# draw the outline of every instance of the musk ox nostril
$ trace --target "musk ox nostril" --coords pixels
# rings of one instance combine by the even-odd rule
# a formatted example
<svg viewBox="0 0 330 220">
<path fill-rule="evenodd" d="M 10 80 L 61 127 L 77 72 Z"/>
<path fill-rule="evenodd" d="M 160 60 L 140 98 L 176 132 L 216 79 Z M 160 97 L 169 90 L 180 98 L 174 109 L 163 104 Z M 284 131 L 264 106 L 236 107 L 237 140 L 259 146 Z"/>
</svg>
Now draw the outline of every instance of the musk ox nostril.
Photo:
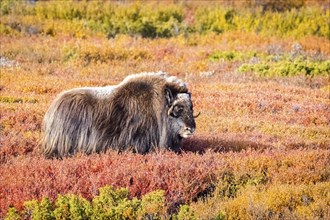
<svg viewBox="0 0 330 220">
<path fill-rule="evenodd" d="M 194 133 L 195 129 L 194 128 L 186 127 L 185 130 L 191 132 L 189 133 Z"/>
</svg>

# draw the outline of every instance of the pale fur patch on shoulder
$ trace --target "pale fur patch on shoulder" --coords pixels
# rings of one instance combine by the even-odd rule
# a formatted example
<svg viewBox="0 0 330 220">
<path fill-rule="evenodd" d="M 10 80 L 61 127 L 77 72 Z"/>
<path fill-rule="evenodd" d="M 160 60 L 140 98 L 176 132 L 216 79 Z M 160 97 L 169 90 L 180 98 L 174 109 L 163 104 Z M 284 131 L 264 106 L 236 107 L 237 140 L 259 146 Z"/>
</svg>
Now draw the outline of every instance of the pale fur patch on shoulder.
<svg viewBox="0 0 330 220">
<path fill-rule="evenodd" d="M 68 91 L 87 91 L 89 92 L 97 98 L 99 98 L 100 99 L 109 97 L 109 95 L 113 93 L 117 86 L 106 86 L 102 87 L 84 87 L 76 88 Z"/>
<path fill-rule="evenodd" d="M 155 76 L 162 77 L 166 80 L 167 83 L 171 83 L 176 84 L 180 87 L 182 87 L 187 88 L 187 84 L 181 80 L 174 76 L 169 76 L 168 73 L 161 71 L 157 71 L 159 72 L 142 72 L 137 74 L 133 74 L 126 77 L 120 84 L 123 84 L 127 82 L 136 78 L 151 76 Z"/>
<path fill-rule="evenodd" d="M 109 95 L 113 93 L 113 91 L 121 85 L 122 85 L 128 82 L 137 78 L 152 76 L 154 76 L 163 77 L 166 81 L 166 82 L 178 85 L 179 87 L 183 87 L 185 88 L 187 87 L 186 83 L 174 76 L 169 76 L 166 72 L 160 71 L 156 72 L 144 72 L 127 76 L 120 84 L 102 87 L 83 87 L 75 88 L 67 91 L 65 92 L 78 91 L 87 91 L 89 92 L 97 98 L 101 99 L 109 97 Z"/>
<path fill-rule="evenodd" d="M 107 86 L 103 87 L 90 87 L 90 91 L 92 91 L 95 96 L 99 98 L 105 98 L 109 96 L 111 94 L 112 94 L 116 87 L 117 86 Z"/>
<path fill-rule="evenodd" d="M 167 75 L 167 73 L 162 71 L 157 71 L 159 72 L 143 72 L 135 74 L 130 75 L 125 78 L 120 84 L 124 84 L 128 82 L 137 78 L 152 76 L 156 76 L 163 77 L 165 78 Z"/>
</svg>

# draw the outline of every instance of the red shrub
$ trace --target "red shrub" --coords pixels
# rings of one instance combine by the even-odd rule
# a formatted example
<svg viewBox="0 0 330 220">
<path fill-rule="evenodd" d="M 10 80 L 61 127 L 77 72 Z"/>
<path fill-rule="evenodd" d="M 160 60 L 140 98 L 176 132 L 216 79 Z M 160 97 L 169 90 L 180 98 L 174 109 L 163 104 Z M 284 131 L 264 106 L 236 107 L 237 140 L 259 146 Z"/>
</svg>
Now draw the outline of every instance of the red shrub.
<svg viewBox="0 0 330 220">
<path fill-rule="evenodd" d="M 222 173 L 232 172 L 236 180 L 245 177 L 254 179 L 261 175 L 267 175 L 266 183 L 310 183 L 330 180 L 330 173 L 326 168 L 329 164 L 330 153 L 325 150 L 293 150 L 289 152 L 283 151 L 267 151 L 263 153 L 252 151 L 243 151 L 239 153 L 230 152 L 225 154 L 208 152 L 202 155 L 191 153 L 184 153 L 180 155 L 170 152 L 163 152 L 141 155 L 130 153 L 119 154 L 112 152 L 87 156 L 81 155 L 61 160 L 48 160 L 38 156 L 23 156 L 12 158 L 5 163 L 1 164 L 0 171 L 0 215 L 4 214 L 11 204 L 20 209 L 24 201 L 36 198 L 48 197 L 53 200 L 59 194 L 74 193 L 89 199 L 98 193 L 97 189 L 105 185 L 110 185 L 116 187 L 128 187 L 132 197 L 139 197 L 153 190 L 162 189 L 166 191 L 168 205 L 174 208 L 179 204 L 191 201 L 209 190 L 216 185 Z"/>
</svg>

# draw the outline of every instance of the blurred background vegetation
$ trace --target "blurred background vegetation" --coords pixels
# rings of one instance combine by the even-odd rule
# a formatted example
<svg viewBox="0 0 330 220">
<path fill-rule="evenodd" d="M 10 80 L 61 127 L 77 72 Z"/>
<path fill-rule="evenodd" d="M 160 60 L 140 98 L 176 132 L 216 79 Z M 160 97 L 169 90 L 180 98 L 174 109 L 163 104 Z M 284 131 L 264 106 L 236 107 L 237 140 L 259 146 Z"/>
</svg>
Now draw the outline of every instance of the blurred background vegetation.
<svg viewBox="0 0 330 220">
<path fill-rule="evenodd" d="M 272 0 L 254 0 L 240 1 L 236 0 L 218 1 L 114 1 L 25 1 L 3 0 L 1 6 L 0 34 L 9 35 L 27 34 L 32 35 L 41 34 L 54 36 L 60 34 L 70 34 L 77 37 L 85 37 L 89 35 L 102 35 L 110 38 L 120 34 L 150 38 L 166 38 L 181 35 L 188 35 L 196 33 L 203 34 L 212 32 L 219 34 L 230 31 L 254 32 L 265 36 L 292 36 L 297 38 L 310 35 L 324 37 L 330 40 L 329 24 L 329 1 L 282 0 L 278 1 Z"/>
</svg>

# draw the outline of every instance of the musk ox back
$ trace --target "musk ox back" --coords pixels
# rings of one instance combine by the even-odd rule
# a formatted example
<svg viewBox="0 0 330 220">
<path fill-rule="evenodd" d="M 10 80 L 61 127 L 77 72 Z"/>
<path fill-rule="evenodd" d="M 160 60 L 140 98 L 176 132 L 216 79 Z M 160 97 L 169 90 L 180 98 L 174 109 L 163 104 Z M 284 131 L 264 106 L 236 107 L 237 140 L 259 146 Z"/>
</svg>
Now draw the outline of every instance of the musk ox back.
<svg viewBox="0 0 330 220">
<path fill-rule="evenodd" d="M 196 127 L 193 114 L 193 108 L 190 94 L 185 83 L 174 77 L 170 77 L 161 71 L 157 73 L 145 73 L 129 76 L 116 86 L 78 88 L 66 91 L 60 94 L 51 105 L 44 118 L 43 125 L 43 140 L 42 145 L 44 154 L 48 157 L 64 157 L 80 152 L 86 153 L 103 152 L 110 148 L 118 151 L 131 150 L 138 153 L 145 153 L 156 148 L 165 148 L 175 150 L 179 149 L 181 139 L 192 135 Z"/>
</svg>

